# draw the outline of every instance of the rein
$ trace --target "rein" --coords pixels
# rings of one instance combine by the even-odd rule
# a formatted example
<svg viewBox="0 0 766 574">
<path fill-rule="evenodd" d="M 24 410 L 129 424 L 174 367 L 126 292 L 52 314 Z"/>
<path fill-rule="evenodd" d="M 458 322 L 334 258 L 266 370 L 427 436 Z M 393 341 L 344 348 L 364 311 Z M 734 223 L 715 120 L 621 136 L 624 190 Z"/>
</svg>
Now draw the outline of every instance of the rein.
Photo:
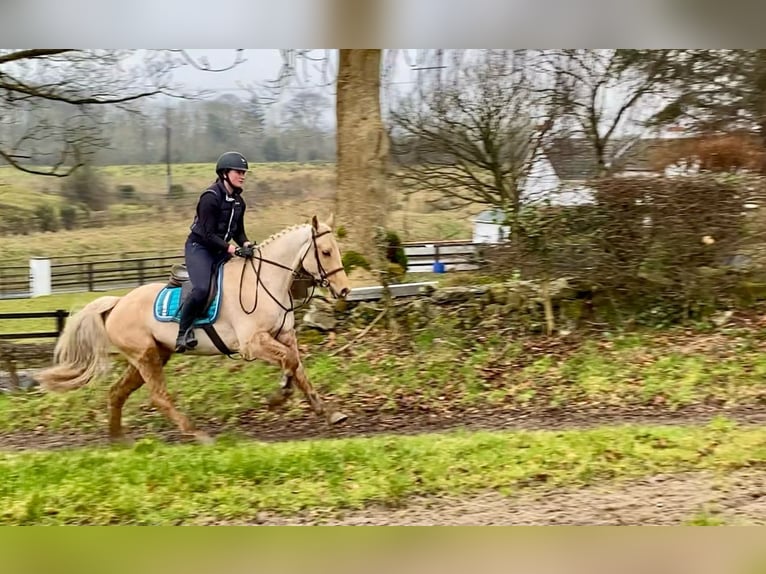
<svg viewBox="0 0 766 574">
<path fill-rule="evenodd" d="M 324 287 L 329 287 L 328 278 L 343 270 L 342 266 L 329 272 L 325 271 L 319 259 L 318 247 L 316 243 L 317 238 L 329 233 L 329 230 L 316 234 L 312 228 L 312 240 L 300 260 L 299 268 L 306 271 L 303 264 L 312 245 L 319 275 L 319 279 L 309 272 L 313 280 L 311 293 L 298 307 L 294 306 L 292 294 L 288 288 L 289 307 L 284 306 L 266 286 L 261 279 L 261 271 L 263 262 L 291 272 L 293 282 L 298 276 L 296 270 L 281 263 L 265 258 L 261 255 L 260 247 L 257 248 L 258 254 L 246 258 L 249 262 L 256 275 L 256 281 L 254 301 L 252 309 L 247 310 L 242 300 L 242 289 L 244 282 L 244 276 L 247 260 L 243 266 L 240 278 L 239 300 L 242 311 L 249 315 L 256 310 L 258 302 L 259 286 L 262 286 L 264 290 L 275 303 L 285 312 L 280 326 L 275 337 L 279 336 L 284 326 L 288 314 L 305 306 L 313 296 L 317 285 Z M 255 268 L 254 260 L 258 260 L 258 269 Z"/>
</svg>

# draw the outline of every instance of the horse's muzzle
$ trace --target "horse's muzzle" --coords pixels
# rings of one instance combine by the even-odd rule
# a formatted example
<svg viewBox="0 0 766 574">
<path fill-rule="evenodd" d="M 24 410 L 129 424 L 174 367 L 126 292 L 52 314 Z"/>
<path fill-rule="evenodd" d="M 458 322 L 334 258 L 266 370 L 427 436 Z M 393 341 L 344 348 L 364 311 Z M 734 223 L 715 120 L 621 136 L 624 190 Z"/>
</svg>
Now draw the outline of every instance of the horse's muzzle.
<svg viewBox="0 0 766 574">
<path fill-rule="evenodd" d="M 334 298 L 344 299 L 350 292 L 350 289 L 345 287 L 338 291 L 329 283 L 327 287 Z"/>
</svg>

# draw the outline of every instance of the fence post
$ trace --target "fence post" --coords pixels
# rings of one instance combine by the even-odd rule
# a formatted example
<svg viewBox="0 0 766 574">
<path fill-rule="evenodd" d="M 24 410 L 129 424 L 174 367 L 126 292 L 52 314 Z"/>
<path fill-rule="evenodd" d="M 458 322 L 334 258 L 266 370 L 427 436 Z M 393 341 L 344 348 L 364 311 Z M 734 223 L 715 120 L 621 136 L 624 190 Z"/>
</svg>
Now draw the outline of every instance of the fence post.
<svg viewBox="0 0 766 574">
<path fill-rule="evenodd" d="M 94 289 L 94 277 L 93 262 L 87 262 L 87 272 L 88 290 L 93 293 Z"/>
<path fill-rule="evenodd" d="M 59 309 L 56 312 L 56 325 L 57 335 L 60 336 L 65 326 L 65 319 L 68 314 L 65 310 Z"/>
<path fill-rule="evenodd" d="M 37 297 L 51 294 L 51 267 L 49 259 L 33 258 L 29 260 L 30 270 L 30 291 L 31 297 Z"/>
<path fill-rule="evenodd" d="M 440 262 L 439 257 L 439 244 L 435 242 L 434 247 L 434 261 L 432 269 L 434 273 L 445 273 L 445 267 L 444 263 Z"/>
<path fill-rule="evenodd" d="M 143 285 L 144 281 L 144 267 L 142 258 L 137 260 L 137 265 L 139 285 Z"/>
</svg>

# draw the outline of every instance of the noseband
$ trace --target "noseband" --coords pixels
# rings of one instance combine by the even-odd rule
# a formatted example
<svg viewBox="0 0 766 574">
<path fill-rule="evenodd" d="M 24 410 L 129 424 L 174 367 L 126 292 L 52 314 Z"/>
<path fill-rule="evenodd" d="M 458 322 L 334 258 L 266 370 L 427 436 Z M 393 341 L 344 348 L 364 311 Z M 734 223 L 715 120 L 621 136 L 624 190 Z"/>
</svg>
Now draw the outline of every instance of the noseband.
<svg viewBox="0 0 766 574">
<path fill-rule="evenodd" d="M 301 268 L 305 270 L 311 275 L 314 280 L 315 284 L 325 288 L 329 287 L 329 277 L 339 272 L 344 270 L 343 266 L 328 272 L 322 266 L 319 256 L 319 249 L 316 242 L 316 239 L 331 232 L 329 231 L 325 231 L 317 234 L 312 227 L 312 243 L 314 250 L 315 259 L 319 276 L 319 279 L 305 269 L 304 261 L 309 251 L 308 247 L 301 259 Z"/>
</svg>

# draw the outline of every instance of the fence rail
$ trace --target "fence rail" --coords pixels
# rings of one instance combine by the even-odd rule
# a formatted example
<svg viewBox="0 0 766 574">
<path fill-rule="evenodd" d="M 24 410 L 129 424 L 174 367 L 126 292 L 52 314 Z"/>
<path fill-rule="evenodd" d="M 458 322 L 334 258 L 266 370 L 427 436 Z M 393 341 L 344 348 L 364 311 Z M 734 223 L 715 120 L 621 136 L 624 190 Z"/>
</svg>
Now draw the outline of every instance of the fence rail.
<svg viewBox="0 0 766 574">
<path fill-rule="evenodd" d="M 164 281 L 169 277 L 170 267 L 174 264 L 183 262 L 183 254 L 177 253 L 159 254 L 155 251 L 93 255 L 95 259 L 84 261 L 82 256 L 68 256 L 51 258 L 51 292 L 58 293 L 106 290 L 133 287 L 154 281 Z M 468 239 L 424 242 L 409 242 L 402 244 L 408 259 L 408 273 L 415 273 L 468 271 L 478 269 L 482 263 L 478 260 L 478 246 Z M 24 298 L 31 296 L 29 266 L 0 267 L 0 299 Z M 152 255 L 143 257 L 126 257 L 130 254 L 147 253 Z"/>
<path fill-rule="evenodd" d="M 56 318 L 56 330 L 52 331 L 17 333 L 0 333 L 0 340 L 36 339 L 39 338 L 58 338 L 64 327 L 66 318 L 69 316 L 69 312 L 60 309 L 55 311 L 37 312 L 0 313 L 0 321 L 25 319 L 46 318 Z"/>
</svg>

